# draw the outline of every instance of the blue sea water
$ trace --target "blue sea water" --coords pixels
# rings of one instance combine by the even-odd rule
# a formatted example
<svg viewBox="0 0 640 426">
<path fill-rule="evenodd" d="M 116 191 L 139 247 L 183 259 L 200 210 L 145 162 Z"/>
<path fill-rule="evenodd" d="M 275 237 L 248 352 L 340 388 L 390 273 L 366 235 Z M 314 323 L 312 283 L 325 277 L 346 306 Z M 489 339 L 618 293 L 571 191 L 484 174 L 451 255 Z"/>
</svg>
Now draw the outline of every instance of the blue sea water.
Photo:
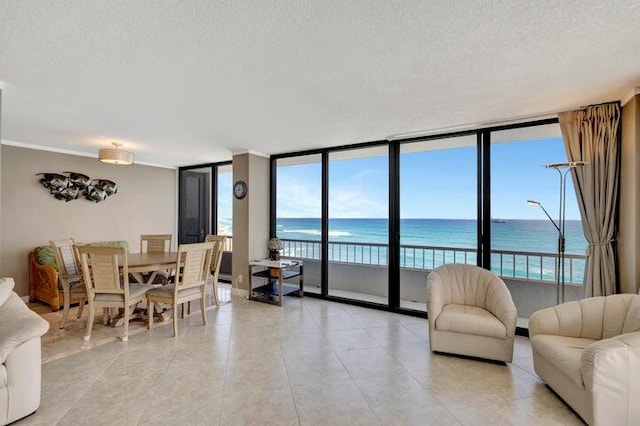
<svg viewBox="0 0 640 426">
<path fill-rule="evenodd" d="M 492 221 L 491 227 L 492 271 L 505 276 L 552 281 L 556 279 L 555 255 L 557 251 L 558 232 L 549 220 L 500 219 Z M 403 268 L 432 269 L 440 264 L 453 262 L 476 263 L 477 233 L 477 222 L 473 220 L 439 219 L 403 219 L 400 223 L 400 261 Z M 387 219 L 329 219 L 329 251 L 330 261 L 337 261 L 381 265 L 387 265 L 388 223 Z M 288 255 L 320 259 L 321 222 L 319 218 L 277 218 L 277 237 L 288 240 L 314 241 L 318 243 L 293 245 Z M 587 246 L 580 221 L 568 220 L 565 225 L 566 254 L 583 255 Z M 569 260 L 565 260 L 565 281 L 580 284 L 584 277 L 584 260 Z M 548 256 L 512 255 L 512 252 L 544 253 Z M 437 247 L 442 249 L 425 249 L 425 247 Z"/>
<path fill-rule="evenodd" d="M 466 248 L 475 249 L 477 245 L 477 222 L 473 220 L 439 219 L 402 219 L 400 223 L 401 245 Z M 557 229 L 547 220 L 500 219 L 492 222 L 492 249 L 501 250 L 553 253 L 557 252 Z M 388 244 L 388 219 L 329 219 L 329 242 L 349 242 L 373 244 Z M 321 235 L 321 222 L 319 218 L 277 218 L 277 236 L 284 239 L 292 239 L 320 241 Z M 567 220 L 565 226 L 566 254 L 584 254 L 587 244 L 583 234 L 581 221 Z"/>
</svg>

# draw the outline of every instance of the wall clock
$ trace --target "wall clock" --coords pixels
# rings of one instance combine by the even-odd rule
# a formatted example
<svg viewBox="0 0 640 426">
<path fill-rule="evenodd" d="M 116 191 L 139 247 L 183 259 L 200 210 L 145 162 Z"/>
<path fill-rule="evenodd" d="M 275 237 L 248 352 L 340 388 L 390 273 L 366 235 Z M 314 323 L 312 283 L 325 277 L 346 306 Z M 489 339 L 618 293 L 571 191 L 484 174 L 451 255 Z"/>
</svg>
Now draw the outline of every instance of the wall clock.
<svg viewBox="0 0 640 426">
<path fill-rule="evenodd" d="M 245 182 L 241 180 L 240 180 L 236 182 L 235 183 L 233 187 L 233 192 L 236 199 L 242 199 L 246 196 L 247 192 L 247 186 Z"/>
</svg>

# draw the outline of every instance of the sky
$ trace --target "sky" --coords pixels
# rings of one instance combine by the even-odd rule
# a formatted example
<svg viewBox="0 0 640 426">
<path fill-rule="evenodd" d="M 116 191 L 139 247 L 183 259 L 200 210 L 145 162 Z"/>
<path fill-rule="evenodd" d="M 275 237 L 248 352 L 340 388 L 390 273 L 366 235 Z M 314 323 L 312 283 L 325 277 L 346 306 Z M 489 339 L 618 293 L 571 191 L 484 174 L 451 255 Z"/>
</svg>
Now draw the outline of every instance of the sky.
<svg viewBox="0 0 640 426">
<path fill-rule="evenodd" d="M 400 161 L 401 179 L 401 218 L 425 218 L 476 219 L 476 146 L 403 153 Z M 538 207 L 528 206 L 527 200 L 539 200 L 554 219 L 558 216 L 560 179 L 556 170 L 543 168 L 544 164 L 566 161 L 566 156 L 561 138 L 493 144 L 491 152 L 492 217 L 502 219 L 546 219 L 544 212 Z M 329 161 L 329 217 L 334 218 L 388 218 L 388 160 L 386 156 Z M 308 164 L 278 167 L 278 217 L 321 217 L 321 171 L 319 162 Z M 566 219 L 580 219 L 572 183 L 568 176 Z"/>
<path fill-rule="evenodd" d="M 476 146 L 402 153 L 400 165 L 401 175 L 401 218 L 476 219 Z M 558 217 L 560 180 L 557 171 L 543 167 L 544 164 L 567 161 L 561 137 L 517 142 L 492 144 L 491 152 L 492 218 L 497 219 L 546 219 L 544 212 L 538 207 L 528 206 L 527 200 L 540 201 L 554 219 Z M 329 170 L 329 213 L 331 218 L 388 218 L 388 160 L 386 156 L 380 156 L 338 160 L 332 160 L 330 155 Z M 278 217 L 299 218 L 321 217 L 321 167 L 319 162 L 278 167 L 278 194 L 277 201 Z M 219 178 L 219 194 L 230 194 L 219 197 L 219 217 L 231 218 L 232 194 L 232 173 L 220 173 Z M 580 219 L 570 175 L 567 179 L 567 199 L 566 218 L 571 221 Z"/>
</svg>

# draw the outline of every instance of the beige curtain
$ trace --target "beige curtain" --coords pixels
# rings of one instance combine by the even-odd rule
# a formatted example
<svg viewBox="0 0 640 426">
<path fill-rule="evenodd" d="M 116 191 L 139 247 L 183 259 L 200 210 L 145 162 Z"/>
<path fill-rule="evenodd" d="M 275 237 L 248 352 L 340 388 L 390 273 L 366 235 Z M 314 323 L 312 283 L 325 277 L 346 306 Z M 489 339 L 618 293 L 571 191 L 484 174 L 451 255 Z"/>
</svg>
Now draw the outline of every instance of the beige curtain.
<svg viewBox="0 0 640 426">
<path fill-rule="evenodd" d="M 620 107 L 618 103 L 602 104 L 559 114 L 559 121 L 569 161 L 587 161 L 588 165 L 574 169 L 572 176 L 582 220 L 583 230 L 588 243 L 587 256 L 587 267 L 585 285 L 585 297 L 615 294 L 617 279 L 616 275 L 617 263 L 615 247 L 617 221 L 616 212 L 619 188 L 620 162 L 619 139 Z"/>
</svg>

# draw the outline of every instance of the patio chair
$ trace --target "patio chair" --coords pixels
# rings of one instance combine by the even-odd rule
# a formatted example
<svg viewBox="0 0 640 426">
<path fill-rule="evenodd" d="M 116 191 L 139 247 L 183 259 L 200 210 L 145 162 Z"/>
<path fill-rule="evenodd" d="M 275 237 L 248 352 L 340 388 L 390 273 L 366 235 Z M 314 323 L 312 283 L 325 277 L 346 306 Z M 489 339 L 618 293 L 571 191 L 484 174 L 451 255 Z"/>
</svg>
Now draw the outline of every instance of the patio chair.
<svg viewBox="0 0 640 426">
<path fill-rule="evenodd" d="M 209 277 L 212 254 L 215 244 L 210 242 L 179 245 L 176 267 L 177 271 L 183 270 L 180 274 L 176 274 L 174 283 L 154 288 L 147 293 L 148 311 L 153 313 L 154 303 L 166 303 L 173 305 L 173 325 L 174 337 L 178 336 L 177 319 L 178 321 L 177 310 L 178 305 L 199 299 L 203 325 L 207 324 L 205 308 L 205 289 Z M 149 315 L 148 327 L 151 331 L 153 325 L 153 315 Z"/>
<path fill-rule="evenodd" d="M 73 238 L 51 241 L 49 242 L 54 252 L 58 269 L 58 278 L 63 290 L 63 313 L 61 322 L 59 327 L 64 328 L 67 321 L 70 308 L 71 299 L 81 299 L 78 308 L 77 318 L 81 317 L 87 294 L 86 288 L 79 265 L 78 259 L 74 250 L 75 242 Z"/>
<path fill-rule="evenodd" d="M 89 304 L 89 315 L 84 340 L 90 340 L 96 310 L 100 308 L 121 308 L 124 316 L 124 328 L 122 341 L 128 341 L 129 320 L 130 314 L 138 303 L 146 301 L 146 294 L 153 286 L 145 284 L 129 283 L 128 273 L 127 252 L 126 247 L 100 247 L 88 245 L 75 247 L 79 256 L 87 289 Z"/>
</svg>

